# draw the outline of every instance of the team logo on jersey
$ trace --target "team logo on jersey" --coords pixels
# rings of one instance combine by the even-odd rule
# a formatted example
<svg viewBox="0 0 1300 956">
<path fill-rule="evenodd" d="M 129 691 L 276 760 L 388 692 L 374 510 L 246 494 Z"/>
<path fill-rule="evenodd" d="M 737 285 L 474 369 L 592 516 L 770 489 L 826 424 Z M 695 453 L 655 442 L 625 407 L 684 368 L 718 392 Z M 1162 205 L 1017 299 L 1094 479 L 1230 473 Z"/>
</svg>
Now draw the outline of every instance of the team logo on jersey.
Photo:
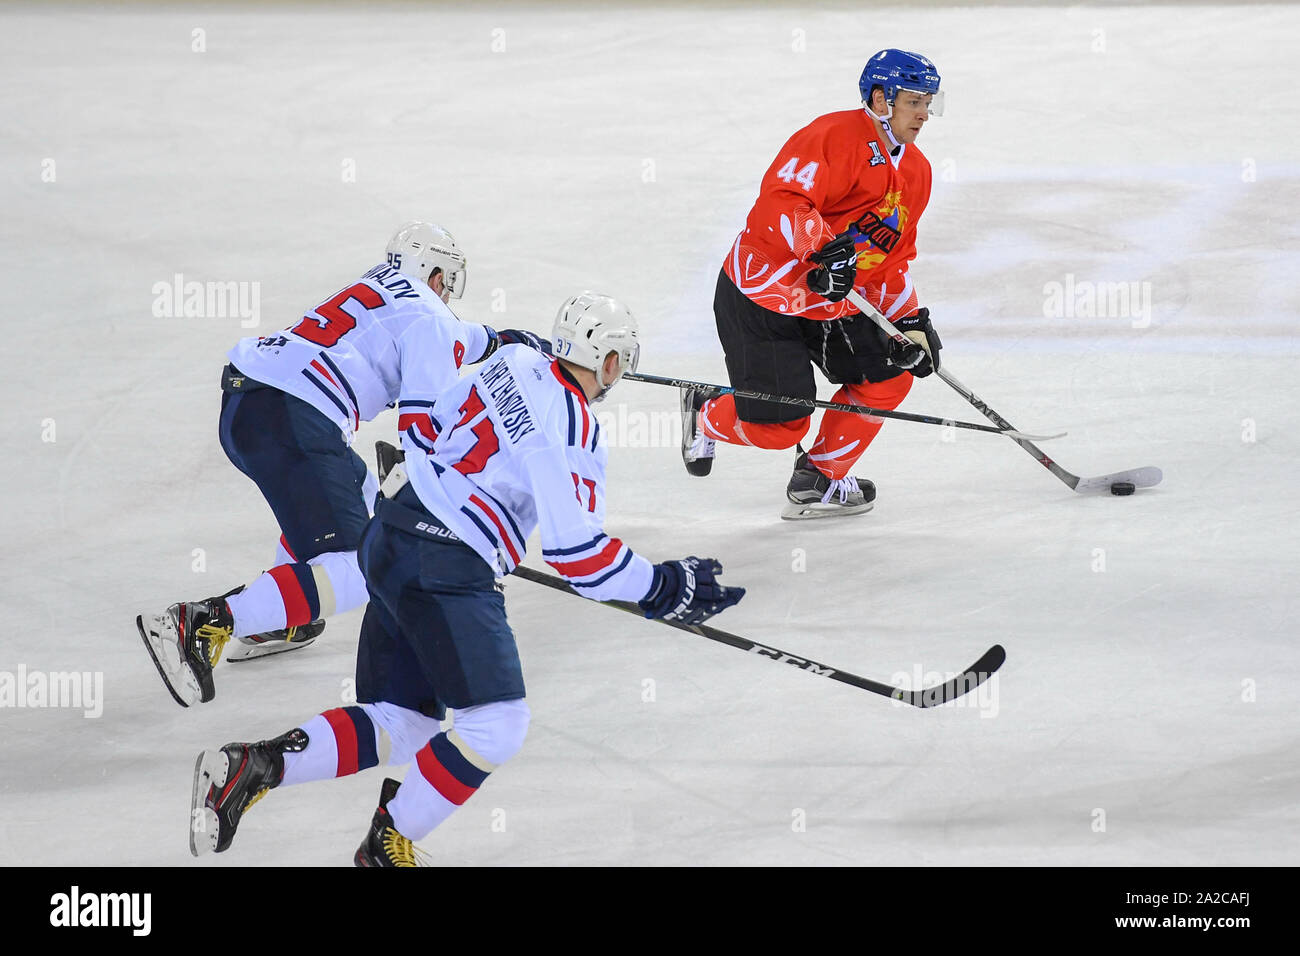
<svg viewBox="0 0 1300 956">
<path fill-rule="evenodd" d="M 854 243 L 859 247 L 858 270 L 872 267 L 882 262 L 897 245 L 908 220 L 908 210 L 901 204 L 902 190 L 894 190 L 886 194 L 882 203 L 851 225 L 857 232 Z"/>
<path fill-rule="evenodd" d="M 865 237 L 869 244 L 883 250 L 887 253 L 891 251 L 897 243 L 901 235 L 897 227 L 898 217 L 897 208 L 888 219 L 883 219 L 876 212 L 870 212 L 858 221 L 856 225 L 861 236 Z"/>
</svg>

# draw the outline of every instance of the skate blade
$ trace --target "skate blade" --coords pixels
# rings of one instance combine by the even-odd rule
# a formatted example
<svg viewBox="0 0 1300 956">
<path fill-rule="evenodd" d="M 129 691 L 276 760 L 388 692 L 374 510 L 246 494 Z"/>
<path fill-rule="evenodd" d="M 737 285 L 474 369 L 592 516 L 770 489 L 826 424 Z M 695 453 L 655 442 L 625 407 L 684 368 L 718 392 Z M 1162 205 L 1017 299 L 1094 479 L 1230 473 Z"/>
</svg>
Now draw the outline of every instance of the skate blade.
<svg viewBox="0 0 1300 956">
<path fill-rule="evenodd" d="M 225 656 L 228 661 L 241 662 L 260 658 L 306 647 L 314 643 L 315 638 L 308 638 L 304 640 L 292 642 L 285 640 L 278 640 L 255 643 L 231 642 Z"/>
<path fill-rule="evenodd" d="M 211 788 L 224 786 L 229 770 L 229 760 L 223 750 L 201 752 L 197 759 L 194 774 L 189 825 L 190 832 L 189 841 L 192 855 L 196 857 L 215 850 L 220 836 L 219 829 L 220 823 L 216 813 L 206 805 Z"/>
<path fill-rule="evenodd" d="M 189 707 L 200 699 L 201 695 L 199 684 L 192 671 L 182 659 L 178 637 L 166 613 L 149 615 L 147 625 L 145 615 L 138 615 L 136 620 L 138 631 L 153 662 L 169 693 L 180 706 Z"/>
<path fill-rule="evenodd" d="M 858 506 L 833 505 L 817 502 L 800 504 L 791 502 L 786 505 L 781 516 L 783 520 L 802 520 L 854 516 L 864 514 L 872 510 L 874 503 L 868 502 Z"/>
</svg>

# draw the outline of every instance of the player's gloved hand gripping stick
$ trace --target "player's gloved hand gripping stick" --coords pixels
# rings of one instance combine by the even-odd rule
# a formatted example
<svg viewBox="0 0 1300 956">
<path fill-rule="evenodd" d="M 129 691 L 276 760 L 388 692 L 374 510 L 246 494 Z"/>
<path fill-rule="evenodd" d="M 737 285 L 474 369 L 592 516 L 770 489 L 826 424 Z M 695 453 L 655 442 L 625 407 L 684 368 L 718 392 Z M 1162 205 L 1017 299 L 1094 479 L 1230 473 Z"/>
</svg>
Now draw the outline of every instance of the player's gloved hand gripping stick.
<svg viewBox="0 0 1300 956">
<path fill-rule="evenodd" d="M 937 348 L 933 351 L 932 366 L 938 376 L 1018 444 L 1072 489 L 1080 493 L 1096 493 L 1109 491 L 1115 494 L 1131 494 L 1134 487 L 1152 487 L 1162 480 L 1162 471 L 1158 467 L 1148 466 L 1101 476 L 1082 478 L 1067 471 L 1024 436 L 1014 432 L 1013 426 L 955 378 L 949 371 L 939 365 Z M 846 299 L 862 313 L 874 321 L 902 350 L 925 350 L 919 341 L 891 323 L 860 294 L 854 289 L 847 292 Z M 927 310 L 925 325 L 929 324 Z"/>
<path fill-rule="evenodd" d="M 839 302 L 852 290 L 856 275 L 857 252 L 853 233 L 846 232 L 828 242 L 819 250 L 809 255 L 808 260 L 817 265 L 807 276 L 806 282 L 811 291 L 831 302 Z"/>
<path fill-rule="evenodd" d="M 639 603 L 647 618 L 679 621 L 689 625 L 700 624 L 705 620 L 738 603 L 745 593 L 745 588 L 723 586 L 715 579 L 722 571 L 722 565 L 715 560 L 693 557 L 654 565 L 654 575 L 650 591 Z"/>
<path fill-rule="evenodd" d="M 904 341 L 893 340 L 892 345 L 893 353 L 890 357 L 891 364 L 911 372 L 914 377 L 925 377 L 940 368 L 939 352 L 942 344 L 930 321 L 928 308 L 921 308 L 913 315 L 901 318 L 894 322 L 895 330 L 904 334 Z"/>
</svg>

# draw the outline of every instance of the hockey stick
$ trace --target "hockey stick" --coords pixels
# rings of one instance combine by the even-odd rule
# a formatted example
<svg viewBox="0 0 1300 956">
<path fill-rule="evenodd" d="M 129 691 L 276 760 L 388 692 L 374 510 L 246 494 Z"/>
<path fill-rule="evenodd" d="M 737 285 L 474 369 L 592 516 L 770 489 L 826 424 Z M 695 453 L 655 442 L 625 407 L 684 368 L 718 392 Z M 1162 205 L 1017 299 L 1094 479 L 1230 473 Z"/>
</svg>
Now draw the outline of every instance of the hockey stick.
<svg viewBox="0 0 1300 956">
<path fill-rule="evenodd" d="M 925 415 L 830 402 L 817 399 L 806 399 L 737 389 L 733 387 L 665 377 L 628 371 L 623 374 L 624 379 L 679 388 L 693 388 L 714 390 L 724 394 L 729 393 L 741 398 L 858 414 L 862 415 L 961 428 L 1003 435 L 1016 439 L 1048 440 L 1065 436 L 1065 432 L 1049 435 L 1026 435 L 1009 426 L 997 427 Z"/>
<path fill-rule="evenodd" d="M 955 699 L 969 692 L 987 680 L 1005 662 L 1005 649 L 1000 645 L 992 646 L 968 669 L 945 683 L 920 690 L 909 691 L 835 669 L 706 625 L 689 625 L 665 619 L 656 619 L 661 623 L 772 660 L 793 665 L 809 673 L 831 679 L 921 708 L 934 707 Z M 569 585 L 560 578 L 519 565 L 511 572 L 518 577 L 580 597 Z M 644 614 L 636 604 L 612 599 L 603 603 L 644 619 Z"/>
<path fill-rule="evenodd" d="M 1148 466 L 1100 476 L 1084 478 L 1073 474 L 1061 467 L 1053 459 L 1032 443 L 1031 437 L 1016 433 L 1007 421 L 941 366 L 934 370 L 940 378 L 987 418 L 1002 428 L 1006 434 L 1073 490 L 1080 493 L 1094 493 L 1110 491 L 1112 485 L 1127 483 L 1137 487 L 1151 487 L 1161 482 L 1163 475 L 1160 467 Z M 909 346 L 917 344 L 904 335 L 856 290 L 852 288 L 846 298 L 865 315 L 869 316 L 893 341 Z"/>
</svg>

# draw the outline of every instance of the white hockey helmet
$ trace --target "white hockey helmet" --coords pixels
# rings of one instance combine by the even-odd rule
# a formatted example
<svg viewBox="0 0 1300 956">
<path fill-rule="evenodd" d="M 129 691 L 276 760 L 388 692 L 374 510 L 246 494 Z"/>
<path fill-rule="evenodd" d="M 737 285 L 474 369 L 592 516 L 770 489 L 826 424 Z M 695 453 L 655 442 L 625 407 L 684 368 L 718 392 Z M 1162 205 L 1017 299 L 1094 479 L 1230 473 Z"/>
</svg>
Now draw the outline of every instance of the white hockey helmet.
<svg viewBox="0 0 1300 956">
<path fill-rule="evenodd" d="M 447 230 L 433 222 L 412 221 L 403 225 L 391 238 L 386 249 L 388 263 L 404 274 L 426 283 L 434 268 L 441 270 L 445 287 L 449 298 L 459 298 L 463 295 L 466 279 L 466 259 Z"/>
<path fill-rule="evenodd" d="M 584 291 L 566 300 L 559 308 L 552 331 L 553 353 L 556 357 L 592 371 L 601 390 L 598 400 L 628 371 L 636 371 L 640 350 L 637 322 L 625 305 L 612 297 L 591 291 Z M 603 363 L 610 352 L 617 352 L 619 359 L 619 371 L 611 382 L 603 381 Z"/>
</svg>

